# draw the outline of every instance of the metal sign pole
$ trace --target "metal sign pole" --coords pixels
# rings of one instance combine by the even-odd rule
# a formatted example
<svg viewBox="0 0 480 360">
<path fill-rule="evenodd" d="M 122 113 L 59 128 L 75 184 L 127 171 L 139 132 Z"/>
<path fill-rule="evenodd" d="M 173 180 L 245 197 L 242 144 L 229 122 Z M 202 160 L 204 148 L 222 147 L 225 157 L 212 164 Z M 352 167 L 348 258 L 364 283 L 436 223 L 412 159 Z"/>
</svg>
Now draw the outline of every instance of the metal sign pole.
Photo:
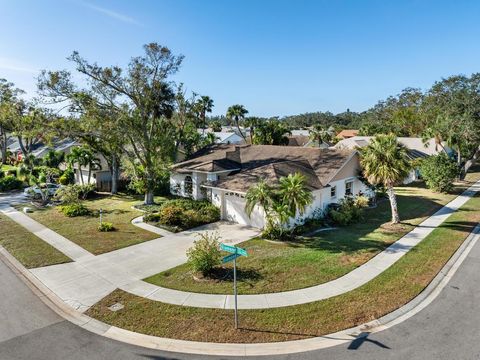
<svg viewBox="0 0 480 360">
<path fill-rule="evenodd" d="M 238 329 L 238 316 L 237 297 L 237 285 L 236 266 L 236 257 L 234 260 L 234 287 L 235 313 L 235 329 Z"/>
</svg>

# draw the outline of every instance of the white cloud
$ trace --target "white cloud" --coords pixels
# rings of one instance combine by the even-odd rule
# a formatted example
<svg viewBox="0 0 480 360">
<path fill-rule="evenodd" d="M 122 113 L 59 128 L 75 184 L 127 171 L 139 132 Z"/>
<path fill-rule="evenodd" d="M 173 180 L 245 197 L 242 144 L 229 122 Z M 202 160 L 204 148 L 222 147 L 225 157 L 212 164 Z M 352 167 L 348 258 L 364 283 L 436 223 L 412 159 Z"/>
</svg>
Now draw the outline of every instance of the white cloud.
<svg viewBox="0 0 480 360">
<path fill-rule="evenodd" d="M 0 69 L 13 71 L 29 73 L 36 74 L 40 71 L 39 70 L 32 67 L 24 64 L 19 61 L 13 59 L 5 58 L 0 58 Z"/>
<path fill-rule="evenodd" d="M 115 11 L 85 2 L 82 2 L 83 5 L 97 12 L 105 15 L 112 18 L 123 22 L 140 26 L 142 26 L 143 25 L 133 18 L 129 16 L 119 13 Z"/>
</svg>

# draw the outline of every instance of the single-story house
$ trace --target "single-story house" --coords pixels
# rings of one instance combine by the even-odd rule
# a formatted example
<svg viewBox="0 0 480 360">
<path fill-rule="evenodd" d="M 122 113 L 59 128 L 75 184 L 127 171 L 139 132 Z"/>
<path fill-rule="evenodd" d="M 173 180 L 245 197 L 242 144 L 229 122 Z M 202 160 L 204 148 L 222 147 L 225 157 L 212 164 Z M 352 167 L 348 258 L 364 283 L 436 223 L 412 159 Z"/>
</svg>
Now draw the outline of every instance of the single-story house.
<svg viewBox="0 0 480 360">
<path fill-rule="evenodd" d="M 262 179 L 272 186 L 278 184 L 280 178 L 295 173 L 300 173 L 305 176 L 307 188 L 312 192 L 313 200 L 303 216 L 298 215 L 295 221 L 299 222 L 319 212 L 323 212 L 329 204 L 338 202 L 343 197 L 362 193 L 366 195 L 370 194 L 369 188 L 359 180 L 359 159 L 357 150 L 344 150 L 261 145 L 218 145 L 201 151 L 191 159 L 173 166 L 170 181 L 171 194 L 196 199 L 207 199 L 220 208 L 222 219 L 260 228 L 265 226 L 265 216 L 263 210 L 257 206 L 250 217 L 245 212 L 245 194 Z"/>
<path fill-rule="evenodd" d="M 421 138 L 413 137 L 398 137 L 397 141 L 408 149 L 409 156 L 411 160 L 424 158 L 444 152 L 449 155 L 451 155 L 453 150 L 443 143 L 442 145 L 436 143 L 434 138 L 425 141 Z M 339 141 L 333 148 L 341 150 L 344 149 L 355 149 L 367 146 L 373 137 L 371 136 L 355 136 Z M 412 169 L 408 176 L 404 179 L 403 183 L 406 184 L 419 180 L 420 176 L 419 168 Z"/>
</svg>

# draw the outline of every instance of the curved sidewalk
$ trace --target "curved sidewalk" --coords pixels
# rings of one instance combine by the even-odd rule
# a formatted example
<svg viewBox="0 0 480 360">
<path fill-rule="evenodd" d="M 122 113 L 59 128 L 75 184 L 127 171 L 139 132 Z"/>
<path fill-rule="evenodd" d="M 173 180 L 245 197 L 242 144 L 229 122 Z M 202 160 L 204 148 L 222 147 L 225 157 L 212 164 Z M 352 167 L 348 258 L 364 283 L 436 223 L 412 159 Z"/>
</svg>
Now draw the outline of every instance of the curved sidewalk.
<svg viewBox="0 0 480 360">
<path fill-rule="evenodd" d="M 365 284 L 386 270 L 396 262 L 446 220 L 449 216 L 463 205 L 480 190 L 480 180 L 472 186 L 420 224 L 413 230 L 370 260 L 356 269 L 341 277 L 332 281 L 308 288 L 284 292 L 253 295 L 238 295 L 238 308 L 243 309 L 262 309 L 297 305 L 327 299 L 353 290 Z M 230 295 L 193 293 L 164 288 L 139 280 L 120 287 L 124 291 L 156 301 L 178 305 L 208 308 L 233 309 L 234 305 L 234 297 Z"/>
</svg>

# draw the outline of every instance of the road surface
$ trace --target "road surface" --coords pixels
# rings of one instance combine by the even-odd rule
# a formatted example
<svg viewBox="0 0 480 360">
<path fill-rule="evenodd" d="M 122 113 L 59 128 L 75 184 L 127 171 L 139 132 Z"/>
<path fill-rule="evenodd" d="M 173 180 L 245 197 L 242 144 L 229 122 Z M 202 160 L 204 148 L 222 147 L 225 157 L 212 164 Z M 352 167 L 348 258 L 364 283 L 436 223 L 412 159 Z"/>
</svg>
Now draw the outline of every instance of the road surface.
<svg viewBox="0 0 480 360">
<path fill-rule="evenodd" d="M 420 359 L 424 360 L 453 359 L 480 359 L 480 241 L 474 247 L 453 278 L 437 299 L 419 314 L 392 328 L 356 341 L 327 349 L 304 353 L 272 357 L 276 359 L 395 359 Z M 46 306 L 29 289 L 4 263 L 0 261 L 0 360 L 20 359 L 33 360 L 61 360 L 150 359 L 215 359 L 212 357 L 167 353 L 142 348 L 122 343 L 93 334 L 62 319 Z"/>
</svg>

